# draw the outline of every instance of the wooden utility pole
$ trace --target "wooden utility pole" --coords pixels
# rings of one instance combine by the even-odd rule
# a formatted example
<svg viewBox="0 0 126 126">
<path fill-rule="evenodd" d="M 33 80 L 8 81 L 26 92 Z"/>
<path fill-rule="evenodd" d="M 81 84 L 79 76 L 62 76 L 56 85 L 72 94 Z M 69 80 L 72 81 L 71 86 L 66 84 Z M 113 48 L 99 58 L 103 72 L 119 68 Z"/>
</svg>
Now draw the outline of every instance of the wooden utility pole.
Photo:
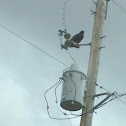
<svg viewBox="0 0 126 126">
<path fill-rule="evenodd" d="M 86 104 L 86 107 L 82 110 L 82 114 L 90 111 L 94 106 L 94 98 L 92 97 L 86 97 L 89 96 L 93 96 L 95 95 L 96 87 L 95 83 L 97 83 L 97 78 L 99 65 L 100 57 L 100 50 L 103 34 L 103 29 L 104 23 L 106 12 L 106 2 L 108 2 L 108 0 L 97 0 L 96 7 L 96 11 L 94 13 L 95 16 L 94 21 L 93 32 L 92 37 L 92 41 L 91 45 L 90 54 L 89 62 L 87 76 L 87 92 L 86 90 L 84 100 Z M 82 115 L 81 118 L 80 126 L 92 126 L 92 122 L 93 112 L 90 112 L 90 113 Z"/>
</svg>

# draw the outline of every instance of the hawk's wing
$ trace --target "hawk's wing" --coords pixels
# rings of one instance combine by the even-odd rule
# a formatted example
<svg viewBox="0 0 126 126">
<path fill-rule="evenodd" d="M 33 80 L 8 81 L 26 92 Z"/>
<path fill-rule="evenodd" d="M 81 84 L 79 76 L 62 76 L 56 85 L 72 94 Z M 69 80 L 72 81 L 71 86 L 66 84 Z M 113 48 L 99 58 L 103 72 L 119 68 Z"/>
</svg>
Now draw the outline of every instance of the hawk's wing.
<svg viewBox="0 0 126 126">
<path fill-rule="evenodd" d="M 72 41 L 76 43 L 80 43 L 81 41 L 84 37 L 84 35 L 80 33 L 75 35 L 71 38 Z"/>
<path fill-rule="evenodd" d="M 72 41 L 76 41 L 78 38 L 78 34 L 74 35 L 71 39 Z"/>
</svg>

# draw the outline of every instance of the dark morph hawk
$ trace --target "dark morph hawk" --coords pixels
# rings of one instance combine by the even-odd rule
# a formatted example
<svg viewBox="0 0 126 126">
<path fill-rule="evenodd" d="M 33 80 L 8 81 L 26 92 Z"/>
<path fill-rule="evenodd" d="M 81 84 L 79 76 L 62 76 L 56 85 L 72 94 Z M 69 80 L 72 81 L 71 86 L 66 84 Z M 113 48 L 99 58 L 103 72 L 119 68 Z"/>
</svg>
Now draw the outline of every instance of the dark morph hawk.
<svg viewBox="0 0 126 126">
<path fill-rule="evenodd" d="M 78 43 L 77 44 L 81 42 L 81 41 L 84 37 L 84 31 L 81 31 L 81 32 L 73 36 L 71 39 L 74 43 Z"/>
</svg>

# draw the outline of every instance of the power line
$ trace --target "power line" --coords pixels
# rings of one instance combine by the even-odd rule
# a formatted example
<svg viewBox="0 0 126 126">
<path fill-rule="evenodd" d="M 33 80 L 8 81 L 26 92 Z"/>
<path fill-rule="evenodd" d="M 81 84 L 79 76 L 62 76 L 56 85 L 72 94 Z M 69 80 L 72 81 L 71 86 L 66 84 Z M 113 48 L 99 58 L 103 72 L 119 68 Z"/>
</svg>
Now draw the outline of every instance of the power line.
<svg viewBox="0 0 126 126">
<path fill-rule="evenodd" d="M 57 104 L 56 102 L 56 106 L 59 111 L 68 118 L 69 121 L 71 126 L 73 126 L 71 121 L 66 113 L 65 113 L 61 110 L 60 109 Z"/>
<path fill-rule="evenodd" d="M 126 95 L 126 94 L 122 95 L 114 95 L 113 98 L 112 98 L 108 101 L 104 103 L 100 106 L 97 108 L 99 108 L 112 101 L 117 99 L 121 101 L 125 106 L 126 104 L 126 103 L 119 99 L 121 97 L 125 95 Z"/>
<path fill-rule="evenodd" d="M 73 57 L 69 51 L 70 50 L 67 50 L 70 56 L 74 63 L 76 63 L 76 61 Z"/>
<path fill-rule="evenodd" d="M 125 95 L 126 95 L 126 94 L 124 94 L 122 95 L 117 95 L 116 98 L 125 105 L 126 105 L 126 103 L 120 99 L 118 98 L 124 96 Z"/>
<path fill-rule="evenodd" d="M 63 65 L 67 67 L 70 67 L 61 61 L 57 59 L 51 55 L 40 48 L 33 44 L 29 41 L 20 36 L 14 32 L 5 27 L 1 25 L 0 26 L 0 27 L 4 28 L 6 30 L 16 36 L 30 45 L 42 52 L 50 57 Z"/>
<path fill-rule="evenodd" d="M 116 2 L 113 0 L 111 0 L 114 4 L 118 6 L 125 14 L 126 12 L 126 10 Z"/>
</svg>

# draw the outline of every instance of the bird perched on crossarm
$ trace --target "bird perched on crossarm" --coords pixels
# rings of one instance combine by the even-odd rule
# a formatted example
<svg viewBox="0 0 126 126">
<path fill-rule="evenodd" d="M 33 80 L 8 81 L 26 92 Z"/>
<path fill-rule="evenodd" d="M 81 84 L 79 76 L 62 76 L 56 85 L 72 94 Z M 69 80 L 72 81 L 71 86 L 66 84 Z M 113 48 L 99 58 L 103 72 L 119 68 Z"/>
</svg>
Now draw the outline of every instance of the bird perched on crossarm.
<svg viewBox="0 0 126 126">
<path fill-rule="evenodd" d="M 80 43 L 81 41 L 84 37 L 84 31 L 81 31 L 81 32 L 75 35 L 70 39 L 76 44 Z"/>
</svg>

